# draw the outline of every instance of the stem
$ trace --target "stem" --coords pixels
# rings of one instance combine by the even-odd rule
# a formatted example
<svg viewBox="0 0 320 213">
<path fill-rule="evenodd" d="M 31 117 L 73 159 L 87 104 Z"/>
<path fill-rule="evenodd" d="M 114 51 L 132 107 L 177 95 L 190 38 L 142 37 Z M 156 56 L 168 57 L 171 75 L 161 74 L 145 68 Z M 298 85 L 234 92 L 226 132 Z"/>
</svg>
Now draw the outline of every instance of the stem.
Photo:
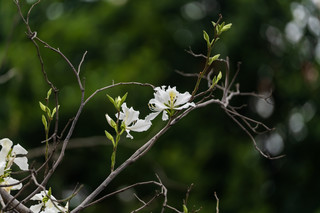
<svg viewBox="0 0 320 213">
<path fill-rule="evenodd" d="M 117 147 L 120 140 L 120 135 L 121 137 L 122 132 L 119 133 L 119 124 L 120 118 L 119 120 L 120 115 L 120 111 L 118 111 L 117 114 L 118 114 L 117 118 L 115 132 L 116 130 L 116 140 L 114 145 L 113 150 L 111 157 L 111 174 L 114 170 L 115 163 L 116 161 L 116 157 Z"/>
<path fill-rule="evenodd" d="M 207 45 L 207 54 L 205 58 L 206 58 L 205 66 L 203 70 L 202 70 L 198 76 L 198 78 L 190 99 L 190 101 L 192 101 L 197 92 L 200 85 L 200 83 L 203 77 L 207 72 L 209 70 L 210 64 L 209 66 L 209 61 L 213 47 L 219 37 L 219 36 L 216 31 L 215 34 L 215 35 L 213 40 L 210 45 Z M 215 30 L 216 28 L 216 27 L 222 18 L 221 14 L 220 13 L 218 21 L 215 23 L 214 28 Z"/>
<path fill-rule="evenodd" d="M 45 130 L 46 143 L 45 156 L 45 160 L 49 159 L 48 158 L 49 143 L 49 135 L 50 121 L 48 121 L 48 126 Z"/>
<path fill-rule="evenodd" d="M 113 150 L 111 157 L 111 172 L 115 171 L 114 170 L 114 168 L 116 160 L 116 156 L 117 146 L 115 146 L 114 145 Z"/>
</svg>

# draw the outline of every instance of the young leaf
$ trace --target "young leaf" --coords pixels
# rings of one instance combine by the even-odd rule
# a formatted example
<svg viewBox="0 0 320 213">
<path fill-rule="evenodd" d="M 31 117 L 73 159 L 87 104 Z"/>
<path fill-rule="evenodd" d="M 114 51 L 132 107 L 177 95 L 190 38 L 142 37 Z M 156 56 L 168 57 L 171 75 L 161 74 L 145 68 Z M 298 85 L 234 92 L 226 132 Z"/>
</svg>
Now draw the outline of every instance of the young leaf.
<svg viewBox="0 0 320 213">
<path fill-rule="evenodd" d="M 203 37 L 206 42 L 207 42 L 207 45 L 209 48 L 210 44 L 210 40 L 209 36 L 206 31 L 203 30 Z"/>
<path fill-rule="evenodd" d="M 212 81 L 212 84 L 210 88 L 212 89 L 219 81 L 222 77 L 222 75 L 221 70 L 218 75 L 219 76 L 215 76 Z"/>
<path fill-rule="evenodd" d="M 50 88 L 47 93 L 47 95 L 46 99 L 49 100 L 49 98 L 52 92 L 52 88 Z"/>
<path fill-rule="evenodd" d="M 55 107 L 52 112 L 51 116 L 49 117 L 53 118 L 53 117 L 56 112 L 56 107 Z M 58 110 L 60 107 L 60 105 L 58 105 Z"/>
<path fill-rule="evenodd" d="M 51 187 L 49 187 L 48 194 L 49 197 L 51 197 L 52 193 Z"/>
<path fill-rule="evenodd" d="M 222 74 L 221 71 L 220 71 L 217 77 L 216 83 L 218 83 L 218 81 L 222 78 Z"/>
<path fill-rule="evenodd" d="M 185 204 L 183 204 L 183 213 L 188 213 L 188 210 Z"/>
<path fill-rule="evenodd" d="M 39 101 L 39 104 L 42 111 L 46 112 L 46 106 L 43 104 L 41 104 L 43 103 Z"/>
<path fill-rule="evenodd" d="M 42 122 L 45 128 L 46 131 L 48 128 L 47 120 L 46 119 L 44 115 L 42 115 Z"/>
<path fill-rule="evenodd" d="M 50 108 L 46 106 L 46 110 L 48 117 L 51 117 L 51 112 Z"/>
<path fill-rule="evenodd" d="M 228 24 L 222 27 L 221 32 L 221 33 L 226 31 L 230 29 L 232 25 L 232 23 L 231 23 L 229 24 Z"/>
<path fill-rule="evenodd" d="M 208 65 L 211 65 L 213 61 L 217 60 L 219 58 L 220 54 L 218 54 L 214 56 L 209 58 Z"/>
<path fill-rule="evenodd" d="M 105 130 L 105 134 L 108 139 L 113 143 L 113 146 L 115 146 L 114 138 L 113 137 L 109 132 Z"/>
<path fill-rule="evenodd" d="M 123 97 L 122 97 L 120 102 L 120 106 L 124 103 L 127 97 L 128 93 L 127 91 Z"/>
<path fill-rule="evenodd" d="M 113 98 L 107 94 L 106 96 L 107 96 L 110 102 L 114 105 L 115 105 L 115 102 Z"/>
</svg>

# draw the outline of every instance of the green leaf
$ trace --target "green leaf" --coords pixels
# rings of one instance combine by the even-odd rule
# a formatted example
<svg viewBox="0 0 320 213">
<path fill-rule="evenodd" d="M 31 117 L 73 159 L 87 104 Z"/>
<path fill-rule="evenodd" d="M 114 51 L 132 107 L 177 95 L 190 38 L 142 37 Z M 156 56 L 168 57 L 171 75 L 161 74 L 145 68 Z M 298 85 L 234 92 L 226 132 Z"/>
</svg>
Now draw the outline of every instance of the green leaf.
<svg viewBox="0 0 320 213">
<path fill-rule="evenodd" d="M 118 134 L 116 136 L 116 147 L 118 143 L 120 140 L 120 136 L 122 135 Z"/>
<path fill-rule="evenodd" d="M 46 112 L 46 106 L 43 104 L 41 104 L 43 103 L 39 101 L 39 104 L 42 111 Z"/>
<path fill-rule="evenodd" d="M 209 58 L 208 65 L 211 65 L 213 61 L 217 60 L 220 56 L 220 54 L 218 54 L 214 56 Z"/>
<path fill-rule="evenodd" d="M 47 121 L 44 115 L 42 115 L 42 122 L 45 128 L 46 131 L 48 127 Z"/>
<path fill-rule="evenodd" d="M 218 83 L 218 81 L 222 78 L 222 74 L 221 71 L 220 71 L 217 77 L 216 83 Z"/>
<path fill-rule="evenodd" d="M 105 130 L 105 134 L 108 139 L 113 143 L 113 146 L 115 146 L 114 138 L 113 137 L 109 132 Z"/>
<path fill-rule="evenodd" d="M 53 117 L 56 112 L 56 107 L 55 107 L 52 112 L 51 117 L 52 119 Z M 60 107 L 60 105 L 58 105 L 58 110 Z"/>
<path fill-rule="evenodd" d="M 51 112 L 50 108 L 46 106 L 46 110 L 48 117 L 51 117 Z"/>
<path fill-rule="evenodd" d="M 128 93 L 127 91 L 123 97 L 122 97 L 120 102 L 120 106 L 124 103 L 127 97 Z"/>
<path fill-rule="evenodd" d="M 203 30 L 203 37 L 206 42 L 207 42 L 207 45 L 209 48 L 210 44 L 210 40 L 209 36 L 206 31 Z"/>
<path fill-rule="evenodd" d="M 114 105 L 115 105 L 115 102 L 113 98 L 107 94 L 106 95 L 111 103 Z"/>
<path fill-rule="evenodd" d="M 50 197 L 52 196 L 52 192 L 51 187 L 49 187 L 48 194 L 49 198 Z"/>
<path fill-rule="evenodd" d="M 222 27 L 221 32 L 221 33 L 226 31 L 230 29 L 232 25 L 232 23 L 230 23 Z"/>
<path fill-rule="evenodd" d="M 52 88 L 50 88 L 47 93 L 47 95 L 46 99 L 49 100 L 49 98 L 52 92 Z"/>
<path fill-rule="evenodd" d="M 217 84 L 222 77 L 222 75 L 221 70 L 218 75 L 213 78 L 211 87 L 209 88 L 211 89 Z"/>
<path fill-rule="evenodd" d="M 185 204 L 183 204 L 183 213 L 188 213 L 188 210 Z"/>
</svg>

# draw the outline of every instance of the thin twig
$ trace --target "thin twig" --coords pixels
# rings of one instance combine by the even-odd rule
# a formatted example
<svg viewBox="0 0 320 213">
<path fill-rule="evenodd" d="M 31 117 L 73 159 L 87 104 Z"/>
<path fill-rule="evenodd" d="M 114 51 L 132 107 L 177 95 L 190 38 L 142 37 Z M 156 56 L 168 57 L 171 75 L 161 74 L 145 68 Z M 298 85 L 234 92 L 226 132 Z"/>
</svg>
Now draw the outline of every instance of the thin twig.
<svg viewBox="0 0 320 213">
<path fill-rule="evenodd" d="M 216 213 L 219 213 L 219 199 L 216 192 L 214 192 L 214 195 L 217 202 L 216 207 Z"/>
<path fill-rule="evenodd" d="M 89 102 L 96 94 L 108 89 L 122 85 L 132 85 L 147 86 L 151 87 L 153 90 L 155 87 L 155 86 L 151 84 L 147 83 L 133 82 L 118 82 L 120 83 L 115 83 L 114 85 L 114 83 L 111 85 L 103 87 L 99 89 L 98 89 L 94 92 L 85 100 L 84 104 L 88 104 L 86 103 Z"/>
<path fill-rule="evenodd" d="M 79 76 L 82 64 L 83 64 L 85 57 L 87 53 L 87 51 L 84 52 L 86 53 L 84 53 L 80 62 L 78 66 L 77 73 L 78 77 Z"/>
<path fill-rule="evenodd" d="M 144 182 L 139 182 L 123 188 L 108 194 L 86 205 L 85 208 L 86 208 L 102 201 L 109 197 L 110 197 L 114 195 L 125 191 L 129 189 L 133 188 L 137 186 L 153 184 L 160 186 L 162 185 L 155 181 L 146 181 Z"/>
</svg>

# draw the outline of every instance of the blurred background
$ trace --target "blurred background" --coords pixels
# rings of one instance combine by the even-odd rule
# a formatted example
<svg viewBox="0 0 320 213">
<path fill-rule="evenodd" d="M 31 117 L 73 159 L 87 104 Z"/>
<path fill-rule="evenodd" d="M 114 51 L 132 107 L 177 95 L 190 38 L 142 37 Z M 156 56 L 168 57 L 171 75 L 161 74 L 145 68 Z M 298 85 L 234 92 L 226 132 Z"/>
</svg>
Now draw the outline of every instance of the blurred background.
<svg viewBox="0 0 320 213">
<path fill-rule="evenodd" d="M 263 94 L 272 91 L 272 104 L 253 98 L 243 97 L 233 100 L 232 105 L 249 104 L 242 113 L 275 128 L 273 132 L 255 137 L 260 147 L 273 156 L 285 154 L 284 158 L 277 160 L 267 160 L 256 151 L 250 139 L 218 106 L 212 105 L 193 112 L 162 136 L 149 153 L 122 173 L 102 194 L 107 193 L 140 181 L 156 180 L 156 172 L 168 189 L 168 204 L 182 211 L 182 205 L 188 186 L 194 183 L 188 202 L 189 210 L 202 207 L 201 212 L 215 212 L 216 201 L 214 195 L 216 191 L 220 201 L 220 211 L 228 213 L 320 212 L 319 153 L 320 148 L 319 85 L 320 51 L 320 0 L 275 1 L 259 0 L 201 0 L 197 1 L 177 0 L 83 0 L 53 1 L 43 1 L 35 7 L 30 16 L 30 25 L 40 38 L 60 50 L 77 66 L 84 52 L 88 52 L 80 74 L 85 80 L 87 96 L 97 89 L 115 82 L 136 81 L 150 83 L 157 86 L 164 85 L 176 86 L 179 92 L 192 91 L 196 79 L 179 76 L 175 70 L 191 73 L 201 72 L 204 61 L 189 54 L 184 50 L 191 48 L 195 53 L 205 53 L 206 48 L 202 33 L 203 29 L 213 35 L 211 21 L 216 21 L 221 13 L 225 22 L 233 24 L 231 29 L 222 35 L 213 52 L 220 53 L 222 58 L 230 57 L 231 73 L 235 72 L 237 61 L 242 62 L 240 74 L 237 80 L 242 91 Z M 15 4 L 11 1 L 0 0 L 0 138 L 7 137 L 29 149 L 30 163 L 44 160 L 38 148 L 45 136 L 41 121 L 41 112 L 38 102 L 43 101 L 49 88 L 42 75 L 35 48 L 25 34 L 26 29 L 18 15 Z M 76 205 L 102 181 L 109 171 L 112 147 L 104 135 L 104 130 L 109 128 L 104 115 L 114 113 L 114 109 L 107 99 L 106 94 L 114 97 L 129 92 L 127 103 L 141 112 L 141 118 L 149 113 L 147 102 L 154 96 L 151 88 L 137 86 L 121 86 L 98 94 L 86 107 L 79 121 L 64 160 L 49 184 L 56 198 L 68 197 L 77 183 L 85 185 L 70 206 Z M 80 92 L 72 72 L 61 57 L 45 48 L 40 47 L 49 79 L 59 88 L 60 115 L 59 126 L 60 131 L 75 114 L 80 100 Z M 144 200 L 151 198 L 157 188 L 153 186 L 140 186 L 87 209 L 83 212 L 130 212 L 141 205 L 133 195 L 135 193 Z M 149 131 L 141 134 L 134 134 L 135 140 L 122 140 L 118 148 L 118 164 L 123 161 L 165 124 L 158 117 Z M 158 199 L 142 212 L 159 212 L 162 200 Z M 34 0 L 21 0 L 22 10 L 25 15 Z M 205 81 L 201 88 L 205 90 Z M 52 99 L 50 105 L 55 106 Z"/>
</svg>

